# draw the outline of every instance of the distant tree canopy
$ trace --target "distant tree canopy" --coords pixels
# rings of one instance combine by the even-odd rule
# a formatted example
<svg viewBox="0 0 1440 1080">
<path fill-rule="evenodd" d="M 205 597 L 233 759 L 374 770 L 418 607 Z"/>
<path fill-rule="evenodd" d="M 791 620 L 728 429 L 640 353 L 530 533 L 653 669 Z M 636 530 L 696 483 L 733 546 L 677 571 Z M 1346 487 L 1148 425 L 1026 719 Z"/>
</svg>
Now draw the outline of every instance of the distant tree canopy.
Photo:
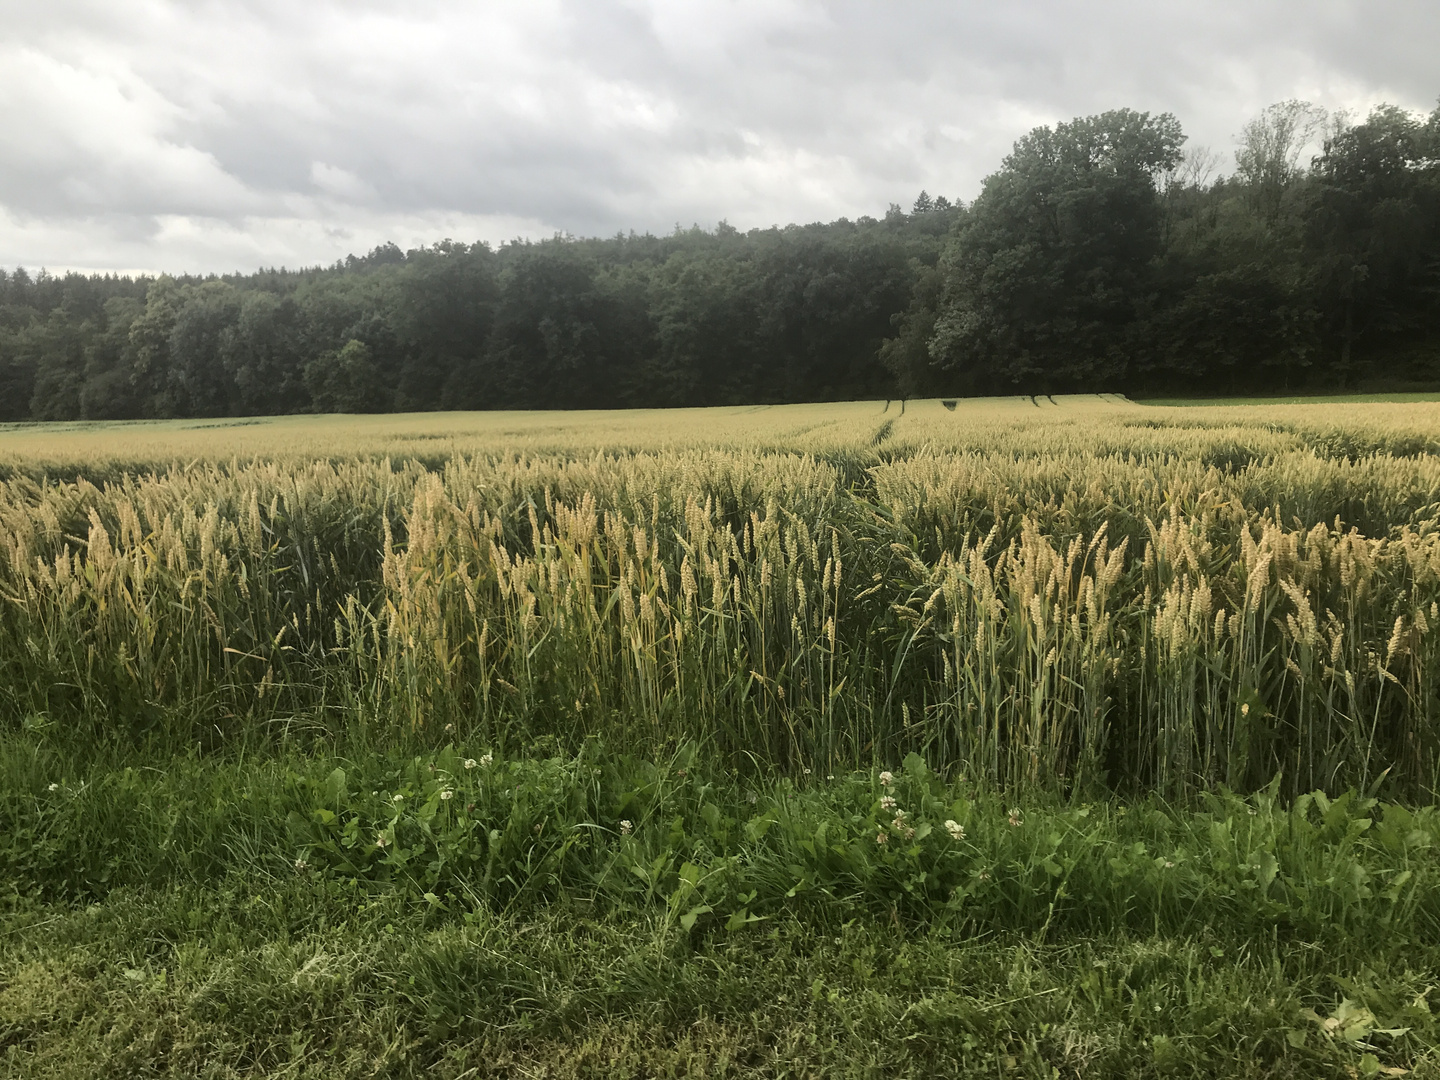
<svg viewBox="0 0 1440 1080">
<path fill-rule="evenodd" d="M 1134 346 L 1134 329 L 1151 289 L 1151 270 L 1162 250 L 1162 209 L 1155 182 L 1178 165 L 1183 136 L 1173 115 L 1157 117 L 1121 110 L 1033 131 L 1019 141 L 960 223 L 942 263 L 943 289 L 929 346 L 930 357 L 963 377 L 965 386 L 988 389 L 1004 384 L 1083 385 L 1111 380 L 1123 371 Z"/>
<path fill-rule="evenodd" d="M 209 278 L 129 278 L 0 271 L 0 420 L 37 420 L 442 409 L 707 405 L 939 394 L 1081 391 L 1246 391 L 1440 383 L 1440 108 L 1427 117 L 1384 105 L 1353 125 L 1301 102 L 1281 102 L 1244 127 L 1232 176 L 1211 180 L 1217 155 L 1189 150 L 1175 117 L 1118 110 L 1029 132 L 968 206 L 921 192 L 908 213 L 893 203 L 883 218 L 748 231 L 683 229 L 672 234 L 468 245 L 448 241 L 407 253 L 390 244 L 325 268 Z"/>
</svg>

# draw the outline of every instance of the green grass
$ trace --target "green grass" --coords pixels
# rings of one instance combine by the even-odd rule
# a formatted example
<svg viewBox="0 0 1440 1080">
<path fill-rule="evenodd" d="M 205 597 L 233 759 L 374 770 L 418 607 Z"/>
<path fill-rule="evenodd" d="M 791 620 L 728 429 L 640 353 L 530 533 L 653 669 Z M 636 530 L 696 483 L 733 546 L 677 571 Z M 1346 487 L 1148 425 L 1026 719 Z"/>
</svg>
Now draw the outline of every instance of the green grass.
<svg viewBox="0 0 1440 1080">
<path fill-rule="evenodd" d="M 1440 391 L 1421 392 L 1330 394 L 1291 396 L 1282 395 L 1270 396 L 1195 398 L 1157 398 L 1139 397 L 1131 399 L 1137 404 L 1160 407 L 1195 407 L 1199 406 L 1222 407 L 1245 406 L 1298 405 L 1416 403 L 1440 401 Z"/>
<path fill-rule="evenodd" d="M 788 917 L 729 937 L 685 938 L 655 918 L 599 919 L 562 907 L 536 919 L 487 914 L 441 919 L 391 893 L 356 906 L 310 882 L 264 886 L 237 877 L 203 890 L 124 890 L 91 907 L 23 907 L 3 915 L 2 1074 L 30 1078 L 86 1076 L 545 1077 L 710 1077 L 1163 1076 L 1343 1077 L 1405 1067 L 1430 1076 L 1434 953 L 1322 954 L 1312 949 L 1149 934 L 1037 941 L 1023 933 L 971 938 L 863 919 L 826 927 Z M 1349 1024 L 1327 1033 L 1325 1021 L 1337 1015 Z M 1380 1026 L 1410 1029 L 1401 1036 L 1378 1034 Z"/>
<path fill-rule="evenodd" d="M 1440 976 L 1439 814 L 1351 796 L 1281 805 L 1270 796 L 1215 796 L 1188 809 L 1158 802 L 1020 805 L 929 772 L 921 763 L 800 782 L 740 780 L 687 753 L 657 764 L 591 748 L 576 758 L 485 759 L 485 747 L 325 755 L 78 761 L 43 738 L 10 738 L 1 749 L 0 1075 L 17 1076 L 877 1076 L 1342 1076 L 1431 1067 L 1440 1029 L 1429 1011 Z"/>
</svg>

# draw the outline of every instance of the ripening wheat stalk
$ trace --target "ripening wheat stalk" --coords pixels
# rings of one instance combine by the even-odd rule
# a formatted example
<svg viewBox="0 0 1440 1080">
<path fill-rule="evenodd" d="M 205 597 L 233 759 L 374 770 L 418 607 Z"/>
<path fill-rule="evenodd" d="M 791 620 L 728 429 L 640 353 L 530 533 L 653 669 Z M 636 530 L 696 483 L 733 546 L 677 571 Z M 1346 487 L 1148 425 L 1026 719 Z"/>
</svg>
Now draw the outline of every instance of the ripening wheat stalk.
<svg viewBox="0 0 1440 1080">
<path fill-rule="evenodd" d="M 128 471 L 97 461 L 108 482 L 58 481 L 18 459 L 0 486 L 0 723 L 45 717 L 76 738 L 200 741 L 316 736 L 440 740 L 459 730 L 500 742 L 605 740 L 643 753 L 698 740 L 738 764 L 802 771 L 895 760 L 912 750 L 983 783 L 1074 792 L 1125 787 L 1183 795 L 1218 785 L 1254 789 L 1279 775 L 1289 791 L 1385 783 L 1427 791 L 1435 783 L 1440 562 L 1440 465 L 1426 453 L 1401 453 L 1435 417 L 1412 406 L 1357 414 L 1190 412 L 1181 426 L 1158 409 L 1065 402 L 1042 420 L 1004 403 L 908 413 L 872 448 L 859 405 L 802 408 L 787 429 L 780 409 L 750 421 L 728 412 L 709 436 L 657 414 L 647 445 L 597 453 L 582 430 L 544 446 L 533 436 L 455 443 L 440 469 L 418 456 L 380 454 L 360 426 L 321 456 L 307 446 Z"/>
</svg>

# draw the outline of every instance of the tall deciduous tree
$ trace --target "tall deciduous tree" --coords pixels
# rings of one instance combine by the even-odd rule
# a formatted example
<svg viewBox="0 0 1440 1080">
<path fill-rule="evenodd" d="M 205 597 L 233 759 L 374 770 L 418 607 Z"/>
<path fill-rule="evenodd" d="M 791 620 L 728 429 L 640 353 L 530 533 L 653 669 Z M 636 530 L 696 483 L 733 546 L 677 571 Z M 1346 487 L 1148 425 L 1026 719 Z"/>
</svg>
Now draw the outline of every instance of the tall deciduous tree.
<svg viewBox="0 0 1440 1080">
<path fill-rule="evenodd" d="M 1337 131 L 1326 142 L 1323 154 L 1317 160 L 1318 206 L 1311 217 L 1320 273 L 1319 292 L 1340 350 L 1336 363 L 1343 379 L 1354 375 L 1357 366 L 1356 345 L 1368 335 L 1381 335 L 1403 341 L 1440 336 L 1440 152 L 1440 108 L 1427 119 L 1391 105 L 1376 108 L 1363 123 Z"/>
<path fill-rule="evenodd" d="M 1244 126 L 1236 154 L 1237 177 L 1245 187 L 1252 204 L 1266 221 L 1273 223 L 1280 215 L 1286 194 L 1303 173 L 1300 154 L 1326 122 L 1326 111 L 1307 102 L 1293 99 L 1271 105 Z"/>
<path fill-rule="evenodd" d="M 931 356 L 941 367 L 958 372 L 976 388 L 1099 386 L 1118 383 L 1126 371 L 1128 337 L 1149 292 L 1148 278 L 1161 241 L 1157 179 L 1177 166 L 1184 137 L 1177 120 L 1168 113 L 1156 116 L 1125 109 L 1034 130 L 1018 142 L 998 172 L 988 178 L 942 260 L 946 281 L 930 345 Z"/>
</svg>

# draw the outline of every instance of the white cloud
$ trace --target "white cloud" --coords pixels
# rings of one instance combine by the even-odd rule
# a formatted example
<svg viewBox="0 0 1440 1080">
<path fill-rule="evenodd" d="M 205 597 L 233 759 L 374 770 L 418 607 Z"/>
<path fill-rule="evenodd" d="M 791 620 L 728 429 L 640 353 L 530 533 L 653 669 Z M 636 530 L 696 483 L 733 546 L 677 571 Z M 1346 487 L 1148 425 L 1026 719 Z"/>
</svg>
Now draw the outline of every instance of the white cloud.
<svg viewBox="0 0 1440 1080">
<path fill-rule="evenodd" d="M 343 204 L 365 204 L 375 202 L 378 194 L 373 187 L 354 173 L 342 168 L 318 161 L 313 161 L 310 170 L 310 178 L 313 185 L 322 192 Z"/>
<path fill-rule="evenodd" d="M 1266 103 L 1294 96 L 1362 112 L 1379 99 L 1428 110 L 1440 88 L 1433 65 L 1440 11 L 1389 0 L 1314 5 L 1246 0 L 1081 3 L 1037 0 L 983 6 L 924 0 L 897 5 L 860 0 L 550 0 L 486 2 L 355 0 L 100 3 L 96 0 L 0 1 L 0 264 L 210 271 L 326 262 L 377 243 L 540 236 L 561 230 L 590 235 L 727 219 L 740 228 L 879 212 L 921 189 L 969 199 L 1019 136 L 1033 126 L 1118 106 L 1177 112 L 1195 144 L 1211 145 L 1228 168 L 1235 133 Z"/>
</svg>

